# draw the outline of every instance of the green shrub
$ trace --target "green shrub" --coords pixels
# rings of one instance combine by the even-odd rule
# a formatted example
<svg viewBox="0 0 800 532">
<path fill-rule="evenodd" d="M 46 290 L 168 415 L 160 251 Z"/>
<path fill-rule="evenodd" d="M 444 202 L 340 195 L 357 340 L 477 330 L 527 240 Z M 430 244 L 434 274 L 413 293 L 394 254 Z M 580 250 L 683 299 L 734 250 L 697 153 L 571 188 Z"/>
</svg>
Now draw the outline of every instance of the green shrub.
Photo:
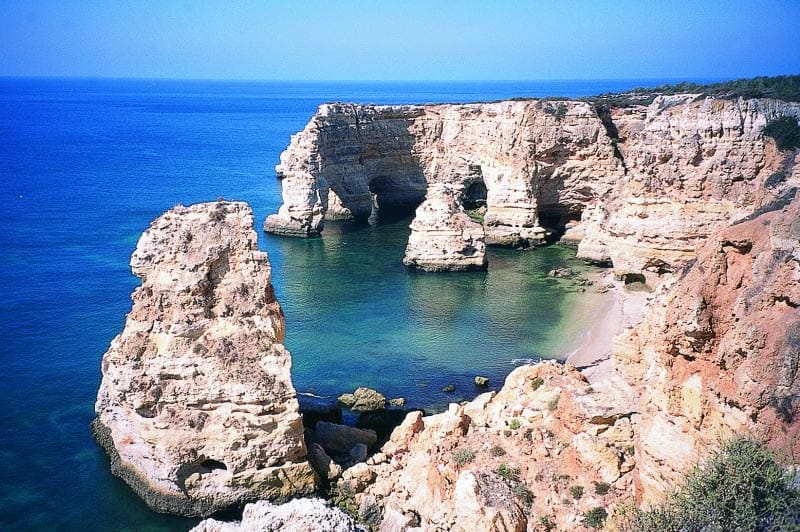
<svg viewBox="0 0 800 532">
<path fill-rule="evenodd" d="M 532 380 L 531 385 L 532 389 L 535 391 L 539 389 L 544 383 L 544 379 L 542 377 L 538 376 Z"/>
<path fill-rule="evenodd" d="M 496 470 L 497 474 L 507 480 L 518 481 L 519 479 L 520 470 L 517 468 L 509 466 L 506 464 L 500 464 Z"/>
<path fill-rule="evenodd" d="M 620 524 L 622 530 L 650 532 L 665 530 L 707 530 L 711 531 L 734 530 L 760 531 L 800 529 L 800 491 L 792 486 L 792 478 L 778 463 L 774 455 L 759 442 L 746 438 L 737 438 L 728 443 L 701 466 L 697 467 L 686 476 L 684 484 L 680 491 L 669 496 L 664 504 L 645 510 L 633 508 L 623 513 Z"/>
<path fill-rule="evenodd" d="M 458 466 L 461 467 L 473 461 L 475 457 L 474 452 L 468 448 L 462 447 L 455 450 L 452 455 L 453 462 Z"/>
<path fill-rule="evenodd" d="M 546 532 L 550 532 L 556 529 L 556 524 L 547 516 L 543 516 L 539 518 L 539 522 Z"/>
<path fill-rule="evenodd" d="M 560 396 L 556 396 L 555 398 L 548 402 L 547 408 L 548 407 L 549 412 L 554 412 L 558 407 Z"/>
<path fill-rule="evenodd" d="M 782 151 L 791 150 L 796 147 L 800 147 L 800 126 L 796 117 L 792 116 L 781 116 L 768 121 L 763 130 L 763 134 L 774 139 L 778 149 Z"/>
<path fill-rule="evenodd" d="M 512 488 L 512 491 L 517 498 L 526 506 L 530 506 L 532 504 L 534 497 L 531 491 L 525 485 L 520 482 L 515 482 Z"/>
<path fill-rule="evenodd" d="M 505 455 L 506 451 L 500 446 L 498 445 L 494 445 L 490 450 L 490 454 L 495 457 L 499 457 Z"/>
<path fill-rule="evenodd" d="M 583 495 L 584 491 L 584 487 L 579 485 L 573 485 L 575 486 L 571 486 L 569 490 L 572 497 L 577 500 L 581 498 Z"/>
<path fill-rule="evenodd" d="M 609 492 L 610 488 L 610 484 L 606 482 L 594 482 L 594 490 L 597 495 L 605 495 Z"/>
<path fill-rule="evenodd" d="M 584 518 L 583 523 L 586 527 L 597 529 L 602 527 L 608 515 L 606 510 L 601 507 L 596 507 L 588 511 L 583 514 Z"/>
<path fill-rule="evenodd" d="M 514 418 L 515 419 L 511 419 L 508 425 L 511 430 L 516 430 L 520 428 L 520 422 L 518 419 Z"/>
</svg>

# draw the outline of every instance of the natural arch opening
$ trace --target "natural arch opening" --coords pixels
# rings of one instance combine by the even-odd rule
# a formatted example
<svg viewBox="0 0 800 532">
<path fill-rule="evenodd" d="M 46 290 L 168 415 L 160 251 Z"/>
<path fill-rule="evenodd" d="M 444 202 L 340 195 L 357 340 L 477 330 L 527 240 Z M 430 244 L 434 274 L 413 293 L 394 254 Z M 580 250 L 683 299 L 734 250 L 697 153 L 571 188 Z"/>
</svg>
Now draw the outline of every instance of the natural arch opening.
<svg viewBox="0 0 800 532">
<path fill-rule="evenodd" d="M 374 220 L 378 218 L 382 221 L 392 220 L 412 214 L 425 198 L 426 188 L 422 186 L 418 187 L 412 186 L 406 181 L 398 181 L 389 176 L 379 175 L 372 179 L 368 186 L 369 190 L 374 196 L 374 205 L 370 217 Z"/>
<path fill-rule="evenodd" d="M 465 210 L 473 210 L 486 207 L 487 201 L 487 188 L 482 179 L 474 182 L 465 189 L 462 199 L 462 203 Z"/>
</svg>

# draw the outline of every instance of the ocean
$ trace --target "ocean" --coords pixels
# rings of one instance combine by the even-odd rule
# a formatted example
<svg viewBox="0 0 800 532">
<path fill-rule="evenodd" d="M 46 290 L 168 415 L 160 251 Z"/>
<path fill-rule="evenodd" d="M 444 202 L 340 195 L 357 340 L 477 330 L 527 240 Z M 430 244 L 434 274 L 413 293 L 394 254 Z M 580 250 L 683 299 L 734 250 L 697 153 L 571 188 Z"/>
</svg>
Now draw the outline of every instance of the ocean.
<svg viewBox="0 0 800 532">
<path fill-rule="evenodd" d="M 127 265 L 138 238 L 151 221 L 172 206 L 224 198 L 248 201 L 255 211 L 260 246 L 270 254 L 276 291 L 287 316 L 286 344 L 293 356 L 293 378 L 298 391 L 331 397 L 364 384 L 407 399 L 409 406 L 438 410 L 452 400 L 472 398 L 477 392 L 471 382 L 476 374 L 487 375 L 496 389 L 510 370 L 526 358 L 563 356 L 563 346 L 581 329 L 573 311 L 581 295 L 564 283 L 546 277 L 547 270 L 563 266 L 585 269 L 570 250 L 554 246 L 531 251 L 491 250 L 488 273 L 422 274 L 406 271 L 401 262 L 410 219 L 402 218 L 367 227 L 329 225 L 322 239 L 295 240 L 266 235 L 259 226 L 280 205 L 280 186 L 273 169 L 291 134 L 301 129 L 323 101 L 353 101 L 376 104 L 487 101 L 515 97 L 582 96 L 674 81 L 642 80 L 517 82 L 237 82 L 118 80 L 0 79 L 0 281 L 3 295 L 0 310 L 0 528 L 4 530 L 186 530 L 198 520 L 155 514 L 109 471 L 108 459 L 92 439 L 88 428 L 100 379 L 100 361 L 112 338 L 121 331 L 137 281 Z M 455 395 L 440 392 L 445 384 L 456 384 Z"/>
</svg>

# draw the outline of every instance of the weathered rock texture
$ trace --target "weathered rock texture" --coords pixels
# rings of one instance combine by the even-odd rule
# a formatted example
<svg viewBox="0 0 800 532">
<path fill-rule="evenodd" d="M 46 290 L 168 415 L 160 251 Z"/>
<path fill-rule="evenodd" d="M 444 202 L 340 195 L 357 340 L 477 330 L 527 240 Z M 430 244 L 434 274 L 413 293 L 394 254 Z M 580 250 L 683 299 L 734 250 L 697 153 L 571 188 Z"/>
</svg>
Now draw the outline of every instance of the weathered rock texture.
<svg viewBox="0 0 800 532">
<path fill-rule="evenodd" d="M 698 250 L 712 233 L 747 215 L 797 186 L 798 171 L 791 155 L 778 152 L 773 141 L 763 136 L 762 131 L 768 120 L 781 115 L 800 115 L 800 104 L 768 100 L 719 100 L 688 95 L 658 97 L 649 107 L 613 111 L 612 118 L 619 135 L 617 146 L 625 162 L 627 173 L 608 195 L 584 213 L 586 236 L 580 244 L 578 255 L 593 260 L 611 262 L 617 273 L 660 273 L 677 270 L 695 257 Z M 794 181 L 765 186 L 773 175 L 794 172 Z"/>
<path fill-rule="evenodd" d="M 378 455 L 345 471 L 338 487 L 340 502 L 374 519 L 378 507 L 382 513 L 383 530 L 404 530 L 416 524 L 424 530 L 489 531 L 512 530 L 535 530 L 545 516 L 563 530 L 579 529 L 585 511 L 596 506 L 614 507 L 615 501 L 633 497 L 633 456 L 629 451 L 634 441 L 629 409 L 611 393 L 593 389 L 577 370 L 554 363 L 544 363 L 534 366 L 524 366 L 511 373 L 500 393 L 487 392 L 464 406 L 452 404 L 447 412 L 425 417 L 419 412 L 410 413 Z M 583 486 L 584 494 L 576 500 L 569 491 L 572 486 Z M 595 483 L 609 483 L 608 492 L 601 495 L 595 492 Z"/>
<path fill-rule="evenodd" d="M 351 532 L 356 532 L 361 530 L 348 515 L 336 508 L 332 508 L 324 501 L 320 499 L 296 499 L 281 505 L 276 505 L 263 501 L 246 505 L 241 520 L 236 522 L 224 522 L 213 519 L 205 519 L 189 532 Z"/>
<path fill-rule="evenodd" d="M 636 416 L 637 478 L 639 496 L 650 501 L 676 484 L 677 478 L 721 440 L 736 434 L 748 434 L 769 444 L 782 455 L 796 461 L 800 451 L 800 273 L 800 197 L 789 206 L 728 228 L 712 237 L 698 254 L 697 262 L 676 281 L 663 287 L 641 325 L 616 340 L 615 366 L 637 392 L 640 416 Z"/>
<path fill-rule="evenodd" d="M 365 218 L 372 212 L 373 193 L 380 209 L 416 207 L 423 199 L 428 185 L 439 183 L 451 184 L 451 198 L 460 201 L 474 185 L 486 188 L 486 242 L 511 245 L 541 243 L 546 231 L 540 227 L 537 208 L 541 203 L 579 214 L 584 202 L 607 191 L 625 169 L 615 156 L 611 138 L 589 104 L 580 102 L 544 102 L 528 101 L 481 104 L 410 106 L 323 105 L 303 131 L 293 136 L 289 147 L 282 155 L 277 170 L 282 182 L 284 201 L 279 213 L 268 218 L 264 229 L 274 232 L 312 236 L 320 233 L 325 215 L 333 205 L 332 219 Z"/>
<path fill-rule="evenodd" d="M 103 377 L 96 404 L 95 436 L 111 457 L 112 472 L 123 478 L 155 511 L 205 516 L 227 506 L 264 498 L 278 500 L 313 492 L 315 475 L 306 461 L 303 428 L 290 375 L 291 359 L 283 344 L 285 318 L 273 292 L 267 255 L 257 249 L 252 212 L 245 203 L 220 202 L 174 208 L 154 221 L 140 239 L 131 259 L 132 270 L 143 282 L 132 294 L 133 306 L 122 333 L 113 340 L 102 361 Z"/>
<path fill-rule="evenodd" d="M 797 186 L 791 179 L 768 186 L 781 171 L 798 178 L 793 161 L 777 151 L 773 141 L 764 137 L 761 130 L 769 119 L 782 115 L 800 116 L 800 104 L 763 99 L 728 100 L 683 95 L 656 98 L 651 105 L 598 113 L 589 102 L 519 101 L 478 104 L 407 106 L 323 105 L 302 132 L 294 135 L 277 168 L 283 186 L 283 203 L 278 214 L 268 217 L 264 229 L 279 233 L 306 236 L 319 235 L 325 219 L 365 219 L 374 212 L 374 199 L 379 208 L 410 208 L 421 202 L 429 185 L 449 184 L 448 193 L 432 196 L 417 214 L 424 219 L 413 224 L 406 262 L 414 262 L 443 248 L 441 234 L 431 230 L 430 212 L 452 212 L 451 203 L 486 202 L 484 226 L 486 244 L 533 245 L 543 242 L 546 234 L 539 219 L 544 215 L 554 227 L 582 218 L 583 223 L 571 231 L 570 241 L 581 239 L 578 255 L 594 261 L 612 263 L 619 275 L 634 273 L 647 276 L 678 270 L 696 256 L 697 249 L 712 232 L 743 217 Z M 459 216 L 444 226 L 436 216 L 436 227 L 456 235 L 447 246 L 437 269 L 446 263 L 458 269 L 463 262 L 462 254 L 448 252 L 465 233 Z"/>
<path fill-rule="evenodd" d="M 486 269 L 487 264 L 484 226 L 468 217 L 449 185 L 435 184 L 429 188 L 427 199 L 421 204 L 411 225 L 411 232 L 405 254 L 404 264 L 420 270 L 431 271 L 461 271 Z"/>
</svg>

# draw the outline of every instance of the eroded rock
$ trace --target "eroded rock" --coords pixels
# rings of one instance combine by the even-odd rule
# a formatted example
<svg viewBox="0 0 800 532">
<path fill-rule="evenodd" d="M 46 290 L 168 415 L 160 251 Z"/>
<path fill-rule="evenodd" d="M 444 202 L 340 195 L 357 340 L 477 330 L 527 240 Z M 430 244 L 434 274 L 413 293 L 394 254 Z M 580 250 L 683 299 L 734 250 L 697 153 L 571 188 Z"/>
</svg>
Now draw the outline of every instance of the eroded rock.
<svg viewBox="0 0 800 532">
<path fill-rule="evenodd" d="M 302 424 L 290 375 L 291 359 L 283 344 L 284 316 L 273 292 L 267 254 L 258 250 L 251 209 L 243 203 L 221 201 L 185 207 L 179 205 L 155 220 L 143 234 L 131 258 L 132 271 L 143 282 L 132 294 L 133 305 L 121 334 L 114 338 L 102 361 L 103 377 L 97 399 L 93 433 L 111 458 L 112 472 L 125 480 L 155 511 L 190 515 L 208 515 L 220 509 L 260 498 L 278 500 L 309 494 L 314 491 L 314 473 L 306 460 Z"/>
<path fill-rule="evenodd" d="M 296 499 L 281 505 L 277 505 L 262 501 L 246 505 L 242 516 L 242 520 L 237 522 L 225 522 L 212 519 L 205 519 L 189 532 L 250 532 L 255 531 L 266 532 L 357 532 L 364 529 L 358 527 L 352 518 L 337 508 L 331 507 L 328 502 L 318 499 Z"/>
</svg>

